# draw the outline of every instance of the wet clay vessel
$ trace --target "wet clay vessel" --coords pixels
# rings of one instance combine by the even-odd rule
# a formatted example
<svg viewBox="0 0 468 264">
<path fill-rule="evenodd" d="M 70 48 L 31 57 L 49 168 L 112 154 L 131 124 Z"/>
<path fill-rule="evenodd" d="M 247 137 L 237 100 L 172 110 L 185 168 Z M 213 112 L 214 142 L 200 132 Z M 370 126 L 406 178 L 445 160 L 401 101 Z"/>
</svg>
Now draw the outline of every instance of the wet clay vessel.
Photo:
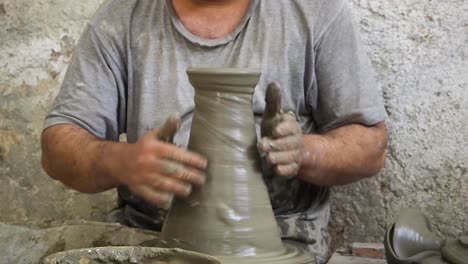
<svg viewBox="0 0 468 264">
<path fill-rule="evenodd" d="M 175 200 L 163 226 L 162 237 L 166 240 L 173 239 L 183 241 L 189 249 L 216 257 L 224 263 L 314 263 L 312 256 L 294 247 L 283 245 L 270 202 L 267 189 L 263 181 L 260 158 L 256 146 L 257 141 L 252 104 L 253 94 L 261 73 L 255 70 L 224 68 L 192 68 L 187 71 L 189 79 L 195 90 L 195 111 L 188 148 L 208 158 L 207 181 L 203 187 L 195 190 L 188 199 L 179 199 Z"/>
<path fill-rule="evenodd" d="M 468 237 L 463 235 L 458 240 L 450 239 L 444 240 L 436 236 L 432 231 L 428 220 L 426 216 L 416 209 L 404 209 L 398 217 L 394 225 L 388 229 L 384 240 L 387 260 L 389 264 L 443 264 L 447 263 L 452 264 L 463 264 L 468 263 Z"/>
<path fill-rule="evenodd" d="M 395 246 L 393 242 L 395 233 L 395 225 L 393 225 L 387 230 L 384 243 L 385 249 L 386 259 L 389 264 L 436 264 L 447 263 L 442 260 L 440 252 L 437 250 L 431 250 L 418 252 L 418 253 L 409 257 L 405 257 L 399 256 L 396 252 L 394 248 Z"/>
</svg>

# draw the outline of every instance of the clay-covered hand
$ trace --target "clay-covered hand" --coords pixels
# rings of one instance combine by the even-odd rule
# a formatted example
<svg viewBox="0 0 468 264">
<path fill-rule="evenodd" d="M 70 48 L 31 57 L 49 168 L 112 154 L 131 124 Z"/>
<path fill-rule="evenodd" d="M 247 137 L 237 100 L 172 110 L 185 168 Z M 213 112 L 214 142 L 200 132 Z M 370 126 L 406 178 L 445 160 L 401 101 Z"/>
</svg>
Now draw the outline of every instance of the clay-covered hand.
<svg viewBox="0 0 468 264">
<path fill-rule="evenodd" d="M 193 185 L 202 185 L 205 180 L 204 170 L 207 168 L 207 160 L 203 157 L 197 154 L 170 144 L 180 125 L 180 118 L 173 117 L 168 119 L 162 127 L 149 132 L 144 135 L 134 144 L 129 144 L 129 150 L 125 153 L 121 153 L 125 156 L 126 163 L 123 167 L 124 169 L 118 173 L 118 178 L 122 184 L 126 185 L 132 193 L 141 197 L 151 203 L 165 208 L 169 208 L 173 195 L 180 197 L 186 197 L 191 193 Z"/>
<path fill-rule="evenodd" d="M 276 83 L 273 83 L 268 86 L 266 94 L 266 106 L 261 125 L 261 133 L 262 139 L 258 144 L 258 148 L 260 152 L 274 169 L 276 175 L 285 177 L 296 176 L 300 168 L 303 158 L 303 150 L 304 146 L 303 142 L 301 125 L 296 120 L 295 115 L 291 112 L 284 113 L 282 110 L 281 99 L 281 91 Z"/>
</svg>

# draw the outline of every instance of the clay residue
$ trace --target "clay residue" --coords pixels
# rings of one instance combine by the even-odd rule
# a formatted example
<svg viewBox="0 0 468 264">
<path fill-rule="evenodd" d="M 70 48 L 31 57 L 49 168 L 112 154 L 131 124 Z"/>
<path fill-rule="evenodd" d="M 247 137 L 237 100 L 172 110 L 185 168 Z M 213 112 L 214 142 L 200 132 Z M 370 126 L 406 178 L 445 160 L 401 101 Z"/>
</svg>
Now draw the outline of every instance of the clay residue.
<svg viewBox="0 0 468 264">
<path fill-rule="evenodd" d="M 43 262 L 44 264 L 77 263 L 95 264 L 102 263 L 129 264 L 137 263 L 156 264 L 221 264 L 217 259 L 204 255 L 192 252 L 176 249 L 145 248 L 143 247 L 104 247 L 102 248 L 94 248 L 74 250 L 58 253 L 47 257 Z"/>
<path fill-rule="evenodd" d="M 19 142 L 18 137 L 14 132 L 6 130 L 0 130 L 0 161 L 5 159 L 11 149 L 11 147 Z"/>
</svg>

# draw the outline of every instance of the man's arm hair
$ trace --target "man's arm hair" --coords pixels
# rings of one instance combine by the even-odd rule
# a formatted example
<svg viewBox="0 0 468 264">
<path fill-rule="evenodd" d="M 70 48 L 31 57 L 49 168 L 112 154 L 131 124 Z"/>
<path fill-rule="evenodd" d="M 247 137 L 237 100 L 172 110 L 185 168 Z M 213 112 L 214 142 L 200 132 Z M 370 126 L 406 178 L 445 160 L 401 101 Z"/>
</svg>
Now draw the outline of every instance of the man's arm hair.
<svg viewBox="0 0 468 264">
<path fill-rule="evenodd" d="M 304 180 L 311 183 L 324 186 L 342 185 L 351 183 L 375 175 L 384 167 L 388 137 L 385 123 L 381 122 L 373 126 L 366 126 L 358 124 L 351 124 L 336 128 L 324 134 L 312 134 L 304 135 L 304 158 L 299 175 Z"/>
<path fill-rule="evenodd" d="M 76 190 L 86 193 L 96 193 L 108 190 L 117 187 L 119 184 L 117 180 L 112 177 L 113 171 L 117 170 L 118 164 L 123 161 L 119 161 L 118 149 L 125 147 L 123 143 L 113 142 L 101 140 L 97 138 L 84 129 L 76 125 L 67 124 L 53 126 L 45 130 L 42 135 L 42 165 L 45 171 L 53 178 Z"/>
<path fill-rule="evenodd" d="M 180 197 L 187 197 L 192 191 L 192 185 L 201 186 L 205 181 L 204 172 L 207 166 L 207 162 L 205 158 L 197 154 L 178 147 L 166 141 L 175 134 L 180 124 L 180 118 L 169 118 L 161 127 L 147 132 L 134 144 L 105 141 L 95 137 L 86 130 L 76 125 L 57 125 L 44 130 L 42 137 L 42 161 L 45 171 L 53 178 L 80 192 L 91 193 L 96 193 L 108 190 L 121 185 L 127 186 L 131 192 L 141 197 L 152 204 L 167 207 L 170 203 L 173 195 Z"/>
</svg>

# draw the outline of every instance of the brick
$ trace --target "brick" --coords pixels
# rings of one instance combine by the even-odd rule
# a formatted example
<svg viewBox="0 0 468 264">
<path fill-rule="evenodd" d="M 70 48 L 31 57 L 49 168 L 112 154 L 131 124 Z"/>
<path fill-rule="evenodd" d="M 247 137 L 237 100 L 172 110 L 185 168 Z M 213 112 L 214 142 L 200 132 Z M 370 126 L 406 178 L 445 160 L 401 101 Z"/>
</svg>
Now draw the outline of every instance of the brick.
<svg viewBox="0 0 468 264">
<path fill-rule="evenodd" d="M 344 256 L 337 253 L 335 253 L 332 257 L 328 263 L 329 264 L 384 264 L 388 263 L 385 260 L 379 259 L 366 258 L 353 256 Z"/>
<path fill-rule="evenodd" d="M 353 243 L 352 246 L 352 255 L 355 256 L 369 258 L 380 259 L 384 259 L 385 257 L 385 249 L 383 244 L 375 243 Z"/>
</svg>

